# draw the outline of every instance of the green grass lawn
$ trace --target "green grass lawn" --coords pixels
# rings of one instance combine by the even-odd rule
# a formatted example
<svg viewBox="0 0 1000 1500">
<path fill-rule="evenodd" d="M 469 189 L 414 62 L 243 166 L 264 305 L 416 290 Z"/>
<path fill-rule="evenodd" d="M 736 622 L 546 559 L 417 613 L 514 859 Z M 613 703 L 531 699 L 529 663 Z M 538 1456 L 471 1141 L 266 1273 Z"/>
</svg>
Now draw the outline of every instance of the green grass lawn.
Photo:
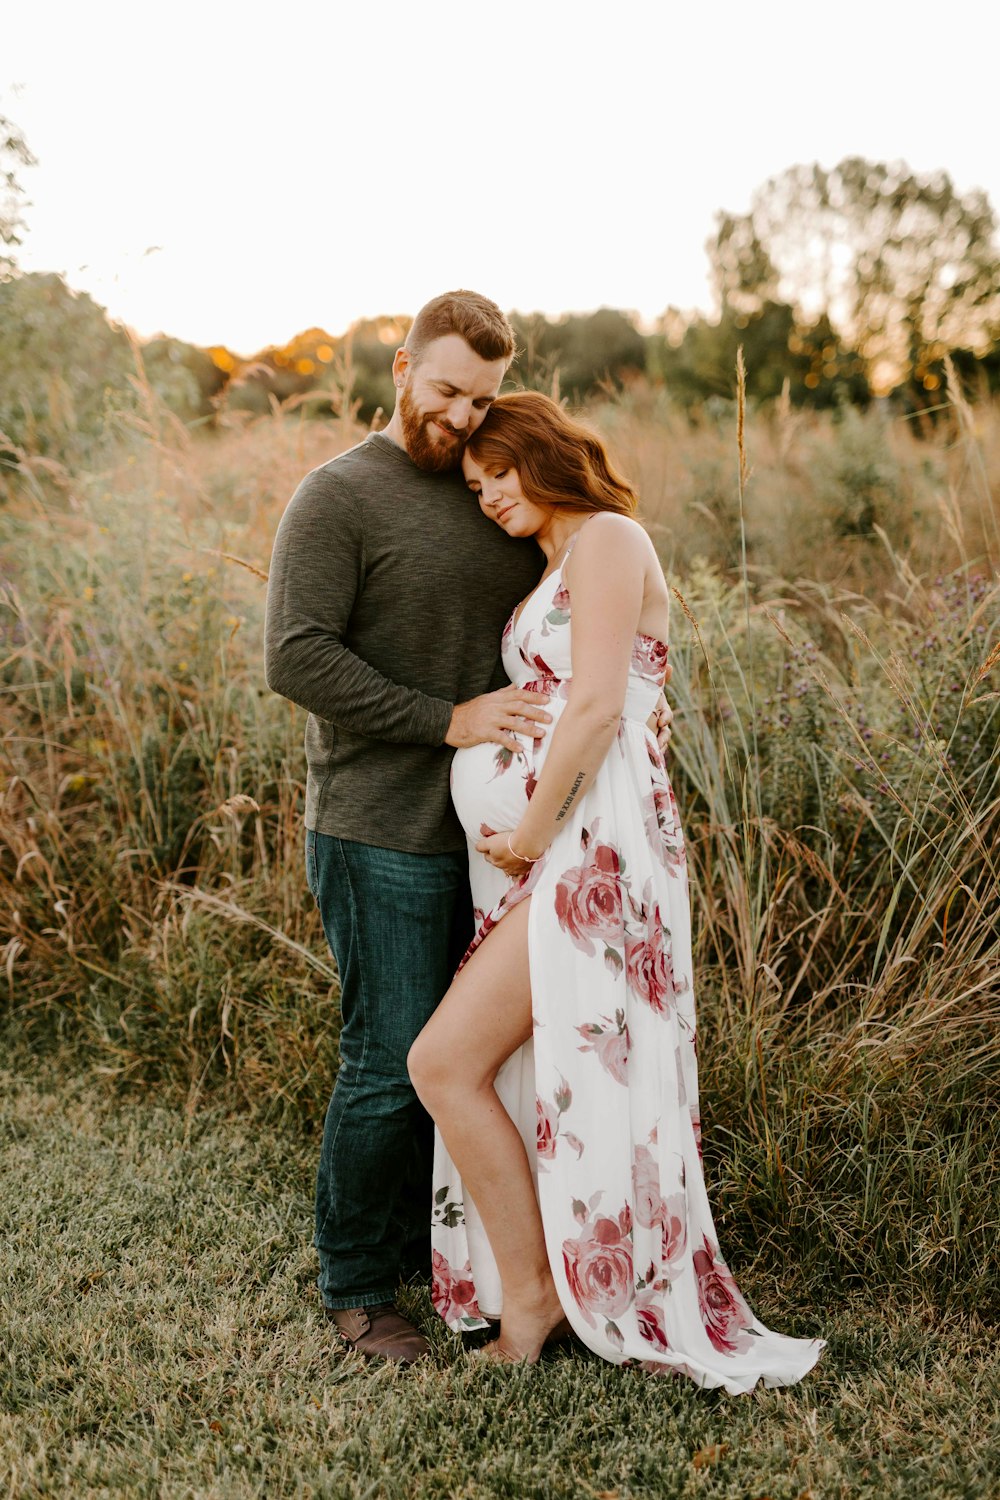
<svg viewBox="0 0 1000 1500">
<path fill-rule="evenodd" d="M 845 1296 L 825 1281 L 807 1285 L 734 1253 L 734 1268 L 760 1317 L 786 1332 L 825 1335 L 831 1343 L 818 1368 L 799 1388 L 736 1398 L 606 1365 L 582 1350 L 555 1353 L 536 1369 L 481 1369 L 433 1314 L 425 1289 L 407 1289 L 403 1304 L 432 1334 L 435 1362 L 409 1372 L 370 1367 L 337 1347 L 319 1315 L 310 1238 L 311 1182 L 317 1143 L 244 1115 L 204 1108 L 189 1119 L 162 1094 L 113 1099 L 94 1079 L 33 1058 L 7 1031 L 7 1065 L 0 1070 L 0 1488 L 5 1496 L 420 1497 L 725 1497 L 782 1500 L 828 1497 L 987 1497 L 999 1494 L 997 1330 L 881 1297 Z"/>
</svg>

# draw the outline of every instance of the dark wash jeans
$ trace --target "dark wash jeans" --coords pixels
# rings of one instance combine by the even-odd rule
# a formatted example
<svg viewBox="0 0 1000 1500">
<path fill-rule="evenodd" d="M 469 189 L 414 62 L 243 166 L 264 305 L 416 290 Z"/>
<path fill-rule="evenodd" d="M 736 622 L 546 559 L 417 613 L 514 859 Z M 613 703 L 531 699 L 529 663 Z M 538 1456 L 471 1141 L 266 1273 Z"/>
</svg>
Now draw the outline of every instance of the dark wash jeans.
<svg viewBox="0 0 1000 1500">
<path fill-rule="evenodd" d="M 415 1096 L 405 1065 L 409 1048 L 444 994 L 474 930 L 466 852 L 422 855 L 380 848 L 306 830 L 306 872 L 341 979 L 340 1066 L 326 1118 L 317 1182 L 315 1243 L 320 1260 L 319 1286 L 325 1306 L 338 1309 L 393 1301 L 400 1277 L 429 1272 L 433 1125 Z"/>
</svg>

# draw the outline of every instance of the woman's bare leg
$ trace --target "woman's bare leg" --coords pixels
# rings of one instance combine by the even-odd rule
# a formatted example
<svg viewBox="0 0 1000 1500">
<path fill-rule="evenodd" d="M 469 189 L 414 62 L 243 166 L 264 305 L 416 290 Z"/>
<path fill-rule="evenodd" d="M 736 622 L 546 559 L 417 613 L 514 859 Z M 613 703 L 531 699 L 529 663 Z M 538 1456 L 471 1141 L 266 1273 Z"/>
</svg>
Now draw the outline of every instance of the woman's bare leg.
<svg viewBox="0 0 1000 1500">
<path fill-rule="evenodd" d="M 408 1066 L 416 1091 L 433 1118 L 483 1222 L 504 1288 L 501 1334 L 496 1351 L 500 1356 L 536 1359 L 547 1335 L 563 1320 L 562 1311 L 549 1267 L 531 1171 L 520 1134 L 496 1094 L 494 1082 L 501 1065 L 532 1035 L 531 998 L 527 943 L 528 897 L 506 914 L 461 971 L 410 1051 Z"/>
</svg>

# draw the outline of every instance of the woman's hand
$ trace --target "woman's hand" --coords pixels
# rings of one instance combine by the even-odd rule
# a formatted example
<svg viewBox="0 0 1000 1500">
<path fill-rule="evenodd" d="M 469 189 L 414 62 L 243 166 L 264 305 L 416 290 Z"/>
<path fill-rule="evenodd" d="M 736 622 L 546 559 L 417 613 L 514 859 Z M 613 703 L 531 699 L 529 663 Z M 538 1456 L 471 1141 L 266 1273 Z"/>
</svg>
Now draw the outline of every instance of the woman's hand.
<svg viewBox="0 0 1000 1500">
<path fill-rule="evenodd" d="M 484 855 L 488 862 L 511 878 L 518 878 L 526 872 L 534 861 L 512 854 L 508 841 L 516 844 L 510 832 L 503 831 L 483 836 L 475 846 L 478 852 Z"/>
<path fill-rule="evenodd" d="M 647 722 L 648 727 L 656 735 L 661 754 L 665 757 L 672 733 L 673 712 L 666 700 L 665 695 L 661 692 L 656 707 Z"/>
</svg>

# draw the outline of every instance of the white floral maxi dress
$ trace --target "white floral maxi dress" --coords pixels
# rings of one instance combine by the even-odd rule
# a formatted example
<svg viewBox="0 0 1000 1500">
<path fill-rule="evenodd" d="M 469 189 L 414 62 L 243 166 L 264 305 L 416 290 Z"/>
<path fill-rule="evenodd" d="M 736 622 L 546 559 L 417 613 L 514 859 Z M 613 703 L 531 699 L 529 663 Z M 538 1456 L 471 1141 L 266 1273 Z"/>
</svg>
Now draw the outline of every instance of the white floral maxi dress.
<svg viewBox="0 0 1000 1500">
<path fill-rule="evenodd" d="M 507 1061 L 497 1078 L 497 1093 L 519 1129 L 533 1166 L 549 1259 L 563 1308 L 575 1332 L 589 1348 L 614 1363 L 637 1362 L 650 1372 L 682 1372 L 704 1387 L 724 1386 L 731 1394 L 796 1382 L 816 1364 L 824 1342 L 776 1335 L 754 1318 L 721 1256 L 704 1183 L 701 1159 L 690 926 L 684 840 L 662 756 L 647 723 L 663 682 L 668 647 L 650 636 L 635 637 L 623 717 L 606 759 L 545 856 L 515 885 L 474 850 L 481 833 L 516 828 L 540 772 L 552 730 L 537 744 L 525 737 L 519 754 L 486 743 L 454 755 L 452 797 L 469 838 L 471 879 L 478 929 L 470 954 L 515 902 L 531 895 L 528 937 L 534 1038 Z M 500 1278 L 481 1221 L 438 1134 L 435 1153 L 432 1243 L 434 1305 L 452 1329 L 474 1329 L 501 1312 Z M 519 686 L 549 693 L 554 728 L 571 688 L 570 599 L 559 568 L 542 582 L 503 634 L 503 661 L 510 679 Z"/>
</svg>

